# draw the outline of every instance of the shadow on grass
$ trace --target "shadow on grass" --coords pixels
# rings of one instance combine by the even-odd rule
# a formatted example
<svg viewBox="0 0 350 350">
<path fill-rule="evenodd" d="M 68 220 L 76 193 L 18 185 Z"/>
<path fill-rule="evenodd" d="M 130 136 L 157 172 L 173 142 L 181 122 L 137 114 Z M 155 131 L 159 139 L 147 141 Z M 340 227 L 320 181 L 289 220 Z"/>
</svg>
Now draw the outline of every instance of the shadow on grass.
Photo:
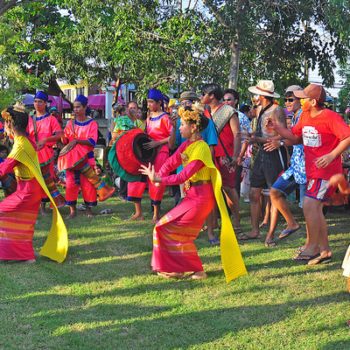
<svg viewBox="0 0 350 350">
<path fill-rule="evenodd" d="M 340 341 L 336 341 L 330 342 L 320 348 L 320 350 L 341 350 L 350 349 L 350 340 L 338 340 Z M 349 331 L 347 330 L 346 330 L 347 332 Z"/>
<path fill-rule="evenodd" d="M 71 341 L 85 347 L 90 338 L 94 339 L 97 334 L 103 337 L 107 349 L 109 344 L 115 344 L 115 339 L 118 339 L 119 348 L 152 348 L 156 345 L 165 349 L 185 348 L 205 344 L 238 332 L 242 330 L 248 330 L 274 324 L 293 316 L 296 310 L 324 305 L 344 302 L 348 300 L 348 296 L 344 293 L 335 293 L 335 294 L 298 301 L 293 301 L 282 304 L 266 305 L 256 305 L 242 306 L 200 311 L 184 311 L 179 305 L 152 307 L 136 306 L 132 304 L 117 305 L 95 305 L 81 309 L 58 310 L 47 317 L 56 319 L 53 326 L 45 316 L 48 333 L 58 337 L 66 338 L 65 341 Z M 342 345 L 348 344 L 348 340 L 337 343 Z M 74 329 L 76 324 L 80 325 L 79 330 Z M 323 349 L 331 349 L 331 343 Z M 31 317 L 40 318 L 40 315 Z"/>
</svg>

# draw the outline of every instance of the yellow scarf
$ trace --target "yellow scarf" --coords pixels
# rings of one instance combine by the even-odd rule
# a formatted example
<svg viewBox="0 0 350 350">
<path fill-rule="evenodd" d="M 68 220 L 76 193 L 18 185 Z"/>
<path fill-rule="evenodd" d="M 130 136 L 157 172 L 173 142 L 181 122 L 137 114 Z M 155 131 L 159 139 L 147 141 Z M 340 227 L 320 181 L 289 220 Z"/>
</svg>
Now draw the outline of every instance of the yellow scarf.
<svg viewBox="0 0 350 350">
<path fill-rule="evenodd" d="M 8 157 L 14 159 L 23 164 L 29 169 L 49 198 L 53 207 L 53 218 L 50 231 L 45 243 L 40 252 L 40 254 L 60 263 L 64 261 L 66 257 L 68 249 L 68 235 L 66 227 L 63 220 L 49 191 L 42 176 L 37 154 L 33 147 L 26 137 L 22 136 L 16 136 L 14 139 L 14 146 Z"/>
<path fill-rule="evenodd" d="M 208 169 L 209 167 L 211 182 L 213 187 L 216 200 L 221 216 L 221 222 L 220 245 L 222 263 L 227 283 L 243 275 L 247 274 L 247 272 L 236 238 L 232 225 L 231 220 L 228 214 L 225 202 L 221 191 L 222 183 L 221 175 L 213 163 L 209 147 L 202 139 L 189 145 L 183 153 L 188 157 L 188 162 L 195 160 L 199 160 L 203 162 Z"/>
</svg>

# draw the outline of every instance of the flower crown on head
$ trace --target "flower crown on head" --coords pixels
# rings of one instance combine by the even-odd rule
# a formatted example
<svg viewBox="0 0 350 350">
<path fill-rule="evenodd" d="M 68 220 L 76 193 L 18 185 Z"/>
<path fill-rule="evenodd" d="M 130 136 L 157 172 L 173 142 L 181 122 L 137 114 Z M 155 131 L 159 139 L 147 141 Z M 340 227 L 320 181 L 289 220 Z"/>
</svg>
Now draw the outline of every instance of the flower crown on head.
<svg viewBox="0 0 350 350">
<path fill-rule="evenodd" d="M 187 110 L 183 107 L 181 107 L 178 109 L 178 113 L 182 120 L 186 121 L 187 122 L 193 122 L 198 126 L 196 127 L 200 127 L 201 122 L 201 118 L 200 113 L 201 115 L 202 111 L 200 104 L 197 104 L 197 103 L 193 105 L 193 110 Z"/>
<path fill-rule="evenodd" d="M 12 116 L 10 114 L 7 109 L 4 109 L 1 113 L 2 118 L 6 121 L 10 121 L 12 120 Z"/>
<path fill-rule="evenodd" d="M 22 113 L 25 113 L 25 106 L 19 102 L 15 102 L 17 103 L 12 107 L 14 111 Z M 8 108 L 6 109 L 4 109 L 1 113 L 2 118 L 6 121 L 11 121 L 12 119 L 12 117 L 8 110 Z"/>
<path fill-rule="evenodd" d="M 14 106 L 13 105 L 13 110 L 18 112 L 25 113 L 25 105 L 20 102 L 16 102 Z"/>
</svg>

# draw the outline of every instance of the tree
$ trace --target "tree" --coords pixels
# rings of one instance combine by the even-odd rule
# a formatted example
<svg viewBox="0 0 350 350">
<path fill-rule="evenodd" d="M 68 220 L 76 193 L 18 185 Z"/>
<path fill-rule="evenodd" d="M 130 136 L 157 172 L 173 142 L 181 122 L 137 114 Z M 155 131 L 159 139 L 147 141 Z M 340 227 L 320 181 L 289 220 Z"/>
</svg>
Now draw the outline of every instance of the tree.
<svg viewBox="0 0 350 350">
<path fill-rule="evenodd" d="M 212 37 L 213 41 L 209 46 L 212 51 L 215 47 L 217 59 L 221 57 L 224 63 L 222 68 L 226 75 L 229 87 L 236 87 L 239 76 L 252 81 L 263 77 L 281 81 L 285 84 L 292 82 L 307 80 L 306 69 L 318 66 L 325 84 L 329 86 L 334 82 L 333 70 L 335 66 L 334 60 L 344 61 L 349 54 L 349 36 L 344 34 L 348 28 L 347 19 L 349 15 L 350 7 L 349 2 L 338 0 L 307 0 L 299 3 L 294 0 L 276 1 L 224 0 L 202 0 L 206 8 L 200 11 L 204 14 L 208 12 L 206 18 L 208 26 L 215 27 L 217 35 Z M 335 13 L 339 19 L 334 19 Z"/>
<path fill-rule="evenodd" d="M 282 87 L 292 83 L 306 83 L 307 68 L 318 66 L 326 85 L 331 85 L 333 78 L 333 58 L 344 60 L 349 53 L 349 33 L 345 28 L 348 22 L 342 16 L 349 11 L 350 5 L 343 0 L 307 0 L 300 2 L 289 0 L 282 1 L 264 0 L 211 0 L 180 2 L 182 1 L 126 0 L 41 0 L 43 1 L 18 2 L 0 18 L 7 28 L 13 32 L 13 38 L 1 36 L 2 44 L 6 49 L 2 61 L 15 63 L 24 75 L 38 78 L 44 84 L 54 77 L 62 77 L 72 82 L 86 77 L 91 83 L 101 83 L 113 80 L 136 83 L 142 91 L 151 86 L 158 86 L 165 90 L 181 81 L 181 89 L 196 88 L 205 82 L 214 81 L 244 90 L 259 78 L 269 78 L 275 81 L 278 91 L 282 91 Z M 34 79 L 29 79 L 27 88 L 38 82 Z"/>
<path fill-rule="evenodd" d="M 339 93 L 338 100 L 338 107 L 340 112 L 344 112 L 348 105 L 349 107 L 350 105 L 350 63 L 347 63 L 342 65 L 340 70 L 339 73 L 342 78 L 343 78 L 343 82 L 344 86 L 342 88 Z"/>
</svg>

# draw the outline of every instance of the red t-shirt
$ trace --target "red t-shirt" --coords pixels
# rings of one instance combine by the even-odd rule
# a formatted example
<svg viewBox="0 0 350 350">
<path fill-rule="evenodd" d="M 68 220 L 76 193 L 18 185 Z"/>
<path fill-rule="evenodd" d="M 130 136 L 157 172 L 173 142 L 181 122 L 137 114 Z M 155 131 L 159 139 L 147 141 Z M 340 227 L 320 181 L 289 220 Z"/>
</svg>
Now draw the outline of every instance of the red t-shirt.
<svg viewBox="0 0 350 350">
<path fill-rule="evenodd" d="M 335 159 L 325 168 L 316 168 L 315 159 L 329 153 L 336 148 L 340 142 L 350 136 L 350 129 L 348 126 L 338 114 L 328 109 L 324 109 L 318 116 L 312 118 L 309 112 L 303 112 L 300 117 L 299 121 L 292 129 L 293 134 L 301 137 L 302 135 L 305 155 L 306 175 L 308 179 L 321 179 L 328 180 L 332 175 L 342 172 L 341 158 L 340 156 Z"/>
</svg>

